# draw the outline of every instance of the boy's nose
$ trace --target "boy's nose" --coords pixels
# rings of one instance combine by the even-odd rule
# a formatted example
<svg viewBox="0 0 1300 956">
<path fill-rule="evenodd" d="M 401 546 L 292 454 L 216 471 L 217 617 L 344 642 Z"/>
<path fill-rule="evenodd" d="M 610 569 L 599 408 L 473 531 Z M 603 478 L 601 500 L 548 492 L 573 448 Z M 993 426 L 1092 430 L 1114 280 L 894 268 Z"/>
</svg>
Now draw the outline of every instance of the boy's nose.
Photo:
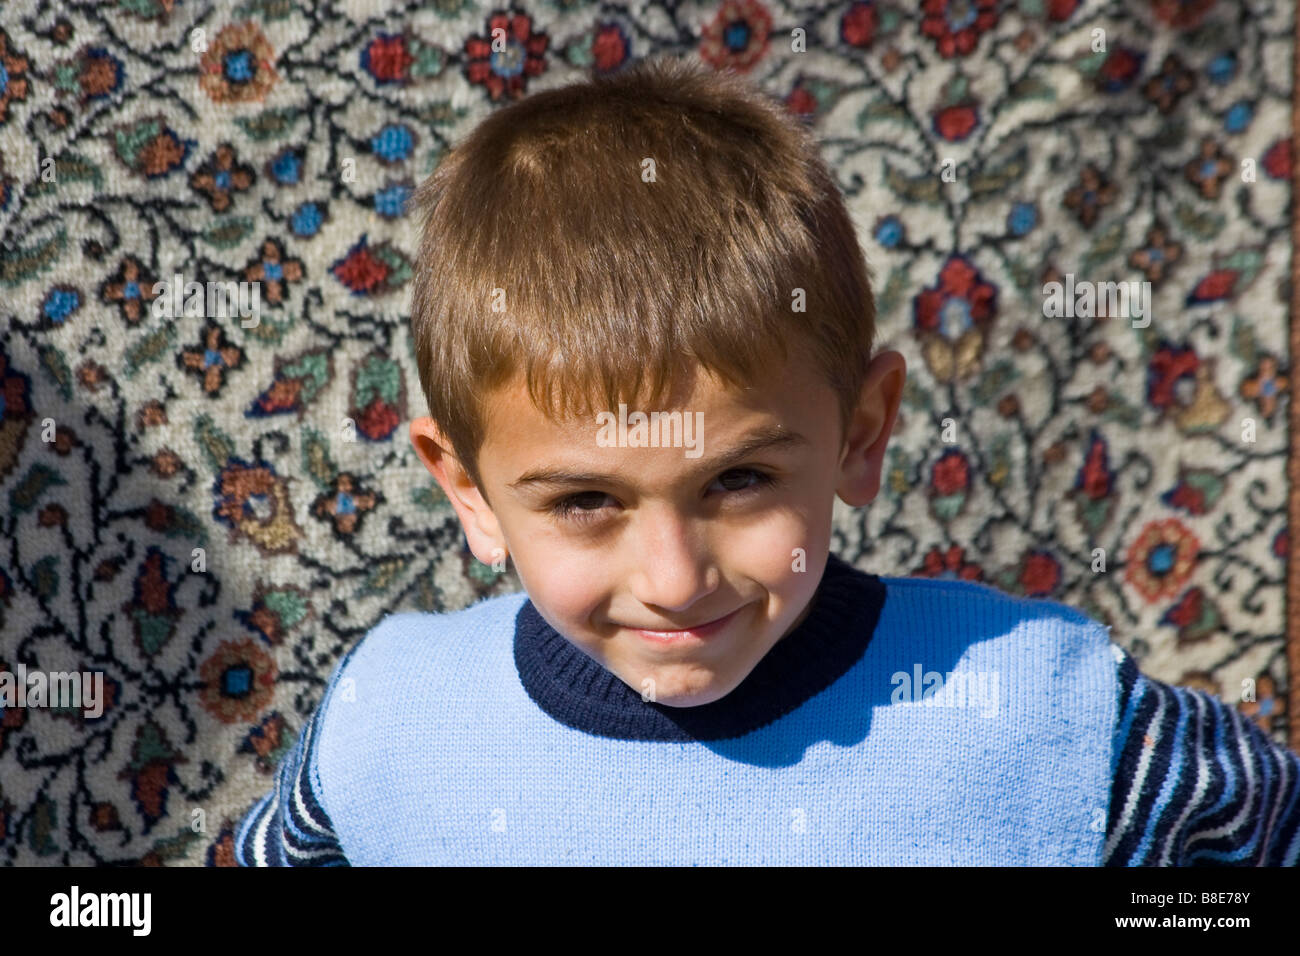
<svg viewBox="0 0 1300 956">
<path fill-rule="evenodd" d="M 659 528 L 642 539 L 635 551 L 637 568 L 631 586 L 632 591 L 643 604 L 655 606 L 671 613 L 688 613 L 691 607 L 717 589 L 721 576 L 716 563 L 705 542 L 693 540 L 690 532 L 679 525 L 675 528 Z"/>
</svg>

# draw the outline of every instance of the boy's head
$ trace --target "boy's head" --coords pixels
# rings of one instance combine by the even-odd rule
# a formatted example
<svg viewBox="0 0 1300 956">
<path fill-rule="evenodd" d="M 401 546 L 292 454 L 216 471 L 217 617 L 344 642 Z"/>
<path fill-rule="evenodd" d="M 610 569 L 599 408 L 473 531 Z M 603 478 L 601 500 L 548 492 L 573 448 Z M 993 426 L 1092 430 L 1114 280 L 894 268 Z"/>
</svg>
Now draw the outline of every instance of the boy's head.
<svg viewBox="0 0 1300 956">
<path fill-rule="evenodd" d="M 475 556 L 486 563 L 508 553 L 536 609 L 553 627 L 632 687 L 672 707 L 706 704 L 734 690 L 773 645 L 805 618 L 828 555 L 834 495 L 855 507 L 874 499 L 905 376 L 903 356 L 890 350 L 872 358 L 874 310 L 866 267 L 850 218 L 810 136 L 780 105 L 738 77 L 667 59 L 639 64 L 615 76 L 539 93 L 492 113 L 446 157 L 414 197 L 424 223 L 412 303 L 412 331 L 430 417 L 411 422 L 412 444 L 455 508 Z M 664 432 L 657 448 L 606 441 L 616 430 L 597 420 L 676 411 L 689 431 Z M 639 631 L 688 629 L 732 614 L 714 633 L 664 642 Z"/>
</svg>

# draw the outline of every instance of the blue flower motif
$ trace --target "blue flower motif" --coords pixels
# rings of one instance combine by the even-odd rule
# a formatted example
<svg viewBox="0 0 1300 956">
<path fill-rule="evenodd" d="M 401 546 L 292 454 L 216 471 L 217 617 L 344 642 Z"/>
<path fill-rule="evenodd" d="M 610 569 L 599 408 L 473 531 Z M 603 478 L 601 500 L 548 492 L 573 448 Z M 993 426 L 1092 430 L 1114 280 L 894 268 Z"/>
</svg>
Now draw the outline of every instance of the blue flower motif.
<svg viewBox="0 0 1300 956">
<path fill-rule="evenodd" d="M 300 181 L 302 170 L 302 157 L 296 149 L 289 148 L 283 151 L 272 160 L 270 170 L 274 179 L 281 185 L 295 185 Z"/>
<path fill-rule="evenodd" d="M 904 228 L 897 216 L 889 215 L 879 219 L 874 232 L 874 236 L 877 242 L 886 248 L 895 248 L 903 241 L 905 234 Z"/>
<path fill-rule="evenodd" d="M 247 667 L 233 667 L 226 670 L 222 675 L 221 679 L 223 686 L 222 690 L 225 695 L 233 697 L 239 697 L 247 694 L 252 686 L 253 682 L 252 670 Z"/>
<path fill-rule="evenodd" d="M 1036 205 L 1026 202 L 1018 202 L 1012 206 L 1007 218 L 1007 228 L 1014 236 L 1021 237 L 1033 230 L 1038 222 L 1038 211 Z"/>
<path fill-rule="evenodd" d="M 750 43 L 751 30 L 750 25 L 740 18 L 728 24 L 723 31 L 724 42 L 730 51 L 739 52 L 746 50 Z"/>
<path fill-rule="evenodd" d="M 410 129 L 402 124 L 389 124 L 382 128 L 371 140 L 371 147 L 374 152 L 388 162 L 398 162 L 408 159 L 414 146 L 414 140 Z"/>
<path fill-rule="evenodd" d="M 290 222 L 290 227 L 294 234 L 303 238 L 308 238 L 318 234 L 325 215 L 317 202 L 309 201 L 299 205 L 292 215 Z"/>
<path fill-rule="evenodd" d="M 1161 543 L 1148 554 L 1146 563 L 1149 570 L 1158 575 L 1167 574 L 1174 566 L 1177 550 L 1176 548 L 1167 543 Z"/>
<path fill-rule="evenodd" d="M 412 191 L 407 184 L 394 184 L 375 194 L 374 201 L 375 209 L 379 214 L 389 218 L 400 217 L 404 211 L 405 204 Z"/>
<path fill-rule="evenodd" d="M 1229 109 L 1224 118 L 1224 129 L 1230 133 L 1240 133 L 1248 127 L 1253 117 L 1253 106 L 1250 102 L 1242 100 L 1236 103 Z"/>
<path fill-rule="evenodd" d="M 1225 52 L 1214 59 L 1207 67 L 1207 73 L 1212 82 L 1221 85 L 1228 83 L 1236 73 L 1237 63 L 1235 54 L 1231 52 Z"/>
<path fill-rule="evenodd" d="M 247 48 L 227 52 L 223 58 L 223 71 L 227 79 L 233 82 L 247 82 L 253 78 L 253 54 Z"/>
<path fill-rule="evenodd" d="M 80 293 L 74 289 L 66 287 L 54 287 L 47 295 L 42 306 L 43 314 L 52 322 L 61 323 L 81 305 Z"/>
</svg>

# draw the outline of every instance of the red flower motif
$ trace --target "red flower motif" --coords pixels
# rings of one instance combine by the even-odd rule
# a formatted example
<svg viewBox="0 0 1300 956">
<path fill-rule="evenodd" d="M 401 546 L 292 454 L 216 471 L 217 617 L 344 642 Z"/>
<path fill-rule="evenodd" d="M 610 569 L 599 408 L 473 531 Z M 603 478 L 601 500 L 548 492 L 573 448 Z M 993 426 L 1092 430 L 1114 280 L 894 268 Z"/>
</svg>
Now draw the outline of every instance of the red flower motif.
<svg viewBox="0 0 1300 956">
<path fill-rule="evenodd" d="M 1197 622 L 1201 618 L 1205 602 L 1205 595 L 1201 587 L 1193 587 L 1187 591 L 1179 601 L 1167 611 L 1161 620 L 1161 624 L 1172 624 L 1182 630 Z M 1180 643 L 1186 642 L 1180 639 Z"/>
<path fill-rule="evenodd" d="M 840 21 L 840 35 L 844 42 L 856 48 L 865 49 L 873 42 L 878 24 L 878 16 L 873 2 L 858 2 L 853 4 Z"/>
<path fill-rule="evenodd" d="M 714 18 L 701 32 L 700 57 L 717 69 L 731 69 L 738 72 L 748 71 L 762 56 L 767 49 L 772 25 L 771 15 L 758 0 L 725 0 Z"/>
<path fill-rule="evenodd" d="M 1188 588 L 1187 593 L 1178 599 L 1178 603 L 1168 609 L 1160 620 L 1160 627 L 1172 626 L 1178 628 L 1178 644 L 1179 648 L 1201 641 L 1223 630 L 1223 618 L 1214 602 L 1199 588 Z"/>
<path fill-rule="evenodd" d="M 947 382 L 968 378 L 977 370 L 984 346 L 988 328 L 995 314 L 997 288 L 984 280 L 963 256 L 952 256 L 944 266 L 934 287 L 923 290 L 913 300 L 914 329 L 922 341 L 922 354 L 927 367 L 937 380 Z"/>
<path fill-rule="evenodd" d="M 1125 47 L 1116 47 L 1107 57 L 1098 70 L 1096 81 L 1099 88 L 1106 92 L 1119 92 L 1129 87 L 1140 71 L 1144 60 L 1144 55 Z"/>
<path fill-rule="evenodd" d="M 787 97 L 785 101 L 786 108 L 793 114 L 797 116 L 810 116 L 816 113 L 818 105 L 816 98 L 807 88 L 801 85 L 793 89 Z"/>
<path fill-rule="evenodd" d="M 388 275 L 389 267 L 385 262 L 374 255 L 366 244 L 364 236 L 360 244 L 354 247 L 345 258 L 333 266 L 331 272 L 354 294 L 367 294 L 382 284 Z"/>
<path fill-rule="evenodd" d="M 1182 508 L 1192 515 L 1197 516 L 1205 514 L 1207 509 L 1205 489 L 1183 479 L 1169 494 L 1163 496 L 1162 500 L 1172 508 Z"/>
<path fill-rule="evenodd" d="M 967 105 L 958 105 L 942 109 L 934 114 L 933 122 L 936 133 L 944 139 L 953 142 L 964 140 L 978 126 L 978 113 L 974 107 Z"/>
<path fill-rule="evenodd" d="M 487 22 L 487 36 L 473 36 L 464 43 L 467 57 L 466 76 L 469 82 L 484 86 L 494 102 L 507 94 L 512 98 L 518 98 L 525 93 L 527 78 L 541 75 L 546 67 L 544 56 L 550 38 L 543 32 L 533 32 L 531 19 L 526 13 L 501 13 L 491 16 Z M 505 51 L 495 52 L 492 47 L 493 39 L 504 36 L 506 47 Z"/>
<path fill-rule="evenodd" d="M 1231 297 L 1241 273 L 1235 269 L 1219 269 L 1211 272 L 1200 281 L 1190 294 L 1187 301 L 1189 305 L 1206 303 Z"/>
<path fill-rule="evenodd" d="M 1056 22 L 1061 22 L 1070 18 L 1078 7 L 1079 0 L 1048 0 L 1046 12 L 1049 20 Z"/>
<path fill-rule="evenodd" d="M 946 263 L 940 272 L 937 286 L 922 291 L 914 301 L 914 317 L 916 327 L 924 331 L 942 333 L 954 338 L 949 331 L 942 329 L 940 320 L 943 307 L 952 299 L 964 301 L 968 307 L 969 319 L 977 323 L 987 321 L 993 316 L 997 291 L 994 286 L 982 280 L 980 273 L 963 256 L 953 256 Z"/>
<path fill-rule="evenodd" d="M 1026 558 L 1022 566 L 1019 583 L 1024 594 L 1033 597 L 1049 595 L 1055 591 L 1061 581 L 1061 568 L 1059 562 L 1047 552 L 1031 552 Z"/>
<path fill-rule="evenodd" d="M 358 429 L 368 438 L 373 441 L 386 440 L 393 432 L 400 420 L 396 410 L 392 405 L 376 397 L 365 408 L 357 421 Z"/>
<path fill-rule="evenodd" d="M 1158 350 L 1149 363 L 1147 376 L 1148 380 L 1147 399 L 1156 408 L 1168 408 L 1176 404 L 1175 387 L 1180 379 L 1187 378 L 1193 381 L 1200 361 L 1193 348 L 1180 350 L 1165 346 Z"/>
<path fill-rule="evenodd" d="M 1292 149 L 1292 142 L 1290 138 L 1286 138 L 1278 140 L 1263 156 L 1262 164 L 1267 174 L 1274 179 L 1283 180 L 1290 180 L 1292 173 L 1293 154 Z"/>
<path fill-rule="evenodd" d="M 1107 497 L 1111 491 L 1113 479 L 1113 473 L 1108 464 L 1107 444 L 1100 434 L 1094 431 L 1084 464 L 1080 469 L 1075 482 L 1075 488 L 1080 490 L 1090 499 L 1097 500 Z"/>
<path fill-rule="evenodd" d="M 1185 29 L 1196 26 L 1214 5 L 1217 0 L 1152 0 L 1153 11 L 1158 19 L 1176 28 Z"/>
<path fill-rule="evenodd" d="M 967 491 L 970 485 L 970 467 L 965 455 L 956 450 L 949 450 L 934 464 L 931 475 L 931 488 L 934 494 L 940 496 L 947 496 Z"/>
<path fill-rule="evenodd" d="M 607 24 L 597 28 L 591 47 L 594 68 L 597 73 L 608 73 L 623 65 L 628 57 L 628 42 L 622 30 L 617 24 Z"/>
<path fill-rule="evenodd" d="M 1151 603 L 1175 595 L 1194 570 L 1200 545 L 1196 537 L 1176 517 L 1153 522 L 1145 526 L 1130 549 L 1126 561 L 1126 579 Z"/>
<path fill-rule="evenodd" d="M 955 55 L 965 56 L 975 48 L 981 35 L 997 24 L 996 0 L 923 0 L 922 9 L 925 15 L 921 24 L 921 33 L 932 39 L 941 57 L 951 58 Z"/>
<path fill-rule="evenodd" d="M 402 35 L 394 35 L 380 34 L 367 46 L 362 55 L 362 68 L 367 70 L 379 82 L 401 82 L 409 79 L 409 68 L 414 59 L 408 48 L 407 38 Z"/>
<path fill-rule="evenodd" d="M 964 548 L 954 544 L 945 550 L 933 545 L 924 557 L 921 566 L 912 572 L 913 576 L 979 581 L 983 580 L 983 572 L 979 565 L 964 559 Z"/>
</svg>

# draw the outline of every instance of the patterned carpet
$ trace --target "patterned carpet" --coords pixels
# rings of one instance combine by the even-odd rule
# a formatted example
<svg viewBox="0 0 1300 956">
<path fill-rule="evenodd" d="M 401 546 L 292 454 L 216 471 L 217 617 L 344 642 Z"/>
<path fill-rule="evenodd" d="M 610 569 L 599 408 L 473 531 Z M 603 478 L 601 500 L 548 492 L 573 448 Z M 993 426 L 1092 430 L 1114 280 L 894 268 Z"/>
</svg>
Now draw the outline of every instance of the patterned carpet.
<svg viewBox="0 0 1300 956">
<path fill-rule="evenodd" d="M 1287 524 L 1299 516 L 1300 461 L 1288 444 L 1297 312 L 1291 217 L 1294 4 L 1192 0 L 1066 0 L 680 4 L 555 2 L 498 10 L 459 1 L 331 3 L 329 18 L 299 0 L 28 2 L 0 5 L 0 325 L 1 669 L 103 670 L 107 704 L 98 718 L 71 707 L 0 708 L 0 860 L 25 864 L 231 865 L 231 832 L 314 707 L 335 660 L 388 611 L 455 608 L 520 585 L 471 558 L 449 507 L 409 447 L 404 422 L 425 412 L 404 314 L 417 237 L 403 202 L 463 132 L 500 102 L 667 51 L 745 72 L 813 126 L 848 198 L 875 276 L 884 345 L 905 352 L 910 376 L 881 498 L 857 512 L 837 504 L 836 552 L 881 575 L 953 575 L 1071 604 L 1102 620 L 1152 677 L 1217 693 L 1292 748 L 1300 746 L 1300 626 L 1287 595 L 1300 594 L 1300 568 Z M 155 282 L 261 281 L 261 324 L 155 314 Z M 1150 281 L 1150 321 L 1044 315 L 1045 283 Z"/>
</svg>

